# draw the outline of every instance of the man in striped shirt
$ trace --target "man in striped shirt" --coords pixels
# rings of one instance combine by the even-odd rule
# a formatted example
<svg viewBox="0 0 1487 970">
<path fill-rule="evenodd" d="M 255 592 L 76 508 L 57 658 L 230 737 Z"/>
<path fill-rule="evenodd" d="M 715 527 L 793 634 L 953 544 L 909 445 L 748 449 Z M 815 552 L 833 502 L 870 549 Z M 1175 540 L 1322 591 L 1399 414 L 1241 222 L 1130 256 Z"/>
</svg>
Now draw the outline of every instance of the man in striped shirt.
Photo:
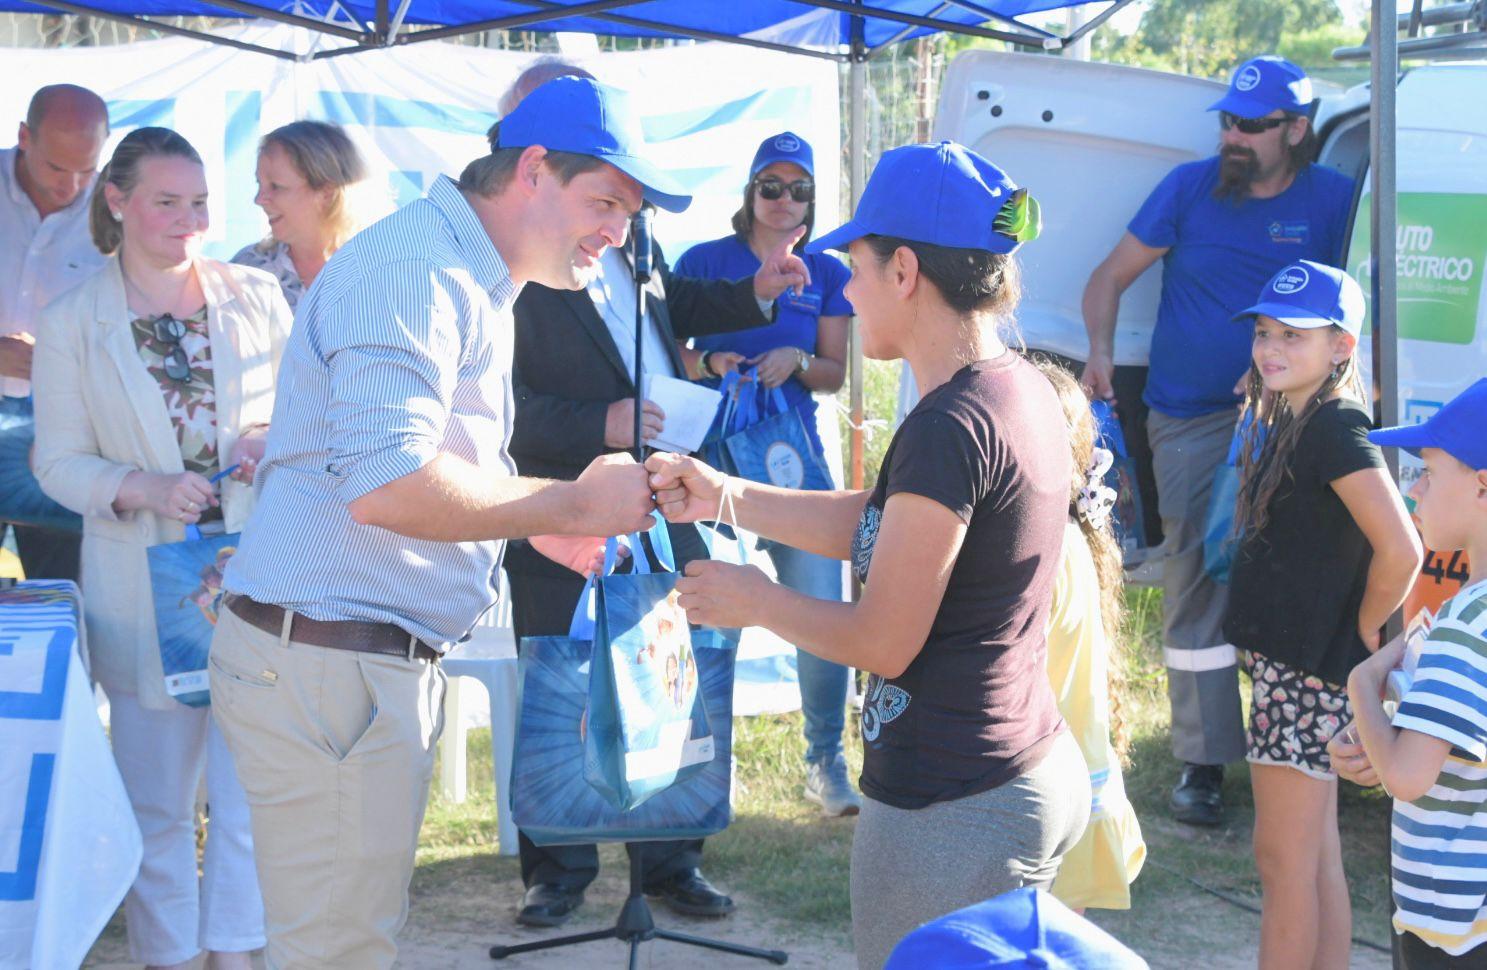
<svg viewBox="0 0 1487 970">
<path fill-rule="evenodd" d="M 599 271 L 601 253 L 624 242 L 630 218 L 644 201 L 678 212 L 691 201 L 645 159 L 638 119 L 622 93 L 585 79 L 565 78 L 543 86 L 503 123 L 505 147 L 469 164 L 457 183 L 441 177 L 421 199 L 354 236 L 327 264 L 302 302 L 280 369 L 269 443 L 257 478 L 258 504 L 229 567 L 211 661 L 213 707 L 249 798 L 272 968 L 388 968 L 394 961 L 442 717 L 445 678 L 436 661 L 491 605 L 505 539 L 545 535 L 606 536 L 646 529 L 654 504 L 644 469 L 625 455 L 603 455 L 571 483 L 520 478 L 507 451 L 512 427 L 512 304 L 525 282 L 581 290 Z"/>
<path fill-rule="evenodd" d="M 1434 550 L 1466 550 L 1472 567 L 1465 588 L 1442 606 L 1422 646 L 1411 678 L 1405 675 L 1391 723 L 1382 700 L 1390 676 L 1405 654 L 1402 637 L 1356 667 L 1348 683 L 1360 745 L 1341 739 L 1330 749 L 1340 774 L 1363 785 L 1382 783 L 1394 797 L 1391 848 L 1395 968 L 1487 968 L 1487 723 L 1487 379 L 1482 379 L 1422 424 L 1372 432 L 1374 443 L 1405 448 L 1421 457 L 1426 467 L 1410 491 L 1424 542 Z"/>
</svg>

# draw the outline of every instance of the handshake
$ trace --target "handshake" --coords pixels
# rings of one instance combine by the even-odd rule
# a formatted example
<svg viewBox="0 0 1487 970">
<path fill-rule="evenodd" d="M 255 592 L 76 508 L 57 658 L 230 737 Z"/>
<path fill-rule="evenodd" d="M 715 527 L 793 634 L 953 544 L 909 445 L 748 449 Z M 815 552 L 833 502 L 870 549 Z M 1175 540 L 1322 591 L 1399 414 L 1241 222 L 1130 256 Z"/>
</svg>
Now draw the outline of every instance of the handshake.
<svg viewBox="0 0 1487 970">
<path fill-rule="evenodd" d="M 656 452 L 642 465 L 626 454 L 606 454 L 594 460 L 575 481 L 563 487 L 569 490 L 570 528 L 567 535 L 543 535 L 530 537 L 531 546 L 548 558 L 585 575 L 597 570 L 602 562 L 604 541 L 607 537 L 647 531 L 653 523 L 653 513 L 659 509 L 666 520 L 679 524 L 717 518 L 727 476 L 698 460 L 674 454 Z"/>
</svg>

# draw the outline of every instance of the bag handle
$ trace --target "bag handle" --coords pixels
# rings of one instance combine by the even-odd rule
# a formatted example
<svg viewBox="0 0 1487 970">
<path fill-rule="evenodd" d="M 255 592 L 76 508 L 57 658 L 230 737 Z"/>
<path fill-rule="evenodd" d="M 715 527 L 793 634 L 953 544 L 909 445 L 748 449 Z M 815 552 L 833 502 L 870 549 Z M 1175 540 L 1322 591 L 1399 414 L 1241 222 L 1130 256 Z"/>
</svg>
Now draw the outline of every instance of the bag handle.
<svg viewBox="0 0 1487 970">
<path fill-rule="evenodd" d="M 185 526 L 185 540 L 190 541 L 198 541 L 203 537 L 197 523 L 190 523 Z M 208 483 L 215 485 L 239 469 L 240 464 L 234 464 L 210 478 Z"/>
<path fill-rule="evenodd" d="M 734 413 L 733 432 L 740 432 L 757 423 L 761 420 L 759 394 L 759 385 L 757 366 L 745 372 L 737 390 L 737 402 Z"/>
<path fill-rule="evenodd" d="M 736 515 L 732 494 L 729 489 L 729 480 L 725 477 L 715 522 L 721 524 L 728 524 L 724 514 Z M 731 527 L 738 551 L 740 564 L 748 564 L 750 559 L 748 550 L 735 519 L 735 523 Z M 720 534 L 718 529 L 709 527 L 702 537 L 710 558 L 714 558 L 714 537 Z"/>
<path fill-rule="evenodd" d="M 594 636 L 595 596 L 598 579 L 612 574 L 618 562 L 618 549 L 623 544 L 630 552 L 634 574 L 649 574 L 653 572 L 641 540 L 641 532 L 606 539 L 604 564 L 600 572 L 588 577 L 570 622 L 569 638 L 579 640 L 592 640 Z M 652 549 L 662 572 L 675 572 L 675 560 L 667 526 L 658 509 L 652 511 L 654 522 L 646 534 L 650 536 Z"/>
</svg>

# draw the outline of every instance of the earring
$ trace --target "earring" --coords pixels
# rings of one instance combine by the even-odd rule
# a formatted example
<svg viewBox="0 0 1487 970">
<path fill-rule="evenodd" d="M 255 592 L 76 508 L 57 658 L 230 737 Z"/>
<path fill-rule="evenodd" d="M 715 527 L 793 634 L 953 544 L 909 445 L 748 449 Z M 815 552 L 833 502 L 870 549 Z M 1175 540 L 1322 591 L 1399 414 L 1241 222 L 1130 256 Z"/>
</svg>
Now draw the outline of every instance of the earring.
<svg viewBox="0 0 1487 970">
<path fill-rule="evenodd" d="M 119 211 L 114 210 L 110 212 L 112 217 L 116 222 L 122 222 L 122 216 Z"/>
</svg>

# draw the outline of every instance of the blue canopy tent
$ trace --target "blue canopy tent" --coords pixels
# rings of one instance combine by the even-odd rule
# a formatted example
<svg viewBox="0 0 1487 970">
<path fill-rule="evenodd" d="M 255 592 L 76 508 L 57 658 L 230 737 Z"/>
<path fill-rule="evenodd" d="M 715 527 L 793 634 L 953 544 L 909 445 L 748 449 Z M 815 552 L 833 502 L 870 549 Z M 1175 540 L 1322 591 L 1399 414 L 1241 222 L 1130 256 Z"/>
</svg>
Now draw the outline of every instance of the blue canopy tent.
<svg viewBox="0 0 1487 970">
<path fill-rule="evenodd" d="M 295 0 L 285 3 L 239 0 L 0 0 L 0 11 L 43 14 L 60 12 L 99 17 L 291 60 L 299 55 L 150 18 L 188 16 L 265 19 L 299 27 L 348 42 L 308 56 L 321 59 L 492 30 L 570 31 L 604 35 L 718 41 L 823 58 L 849 65 L 850 181 L 853 205 L 865 184 L 865 62 L 875 53 L 900 41 L 939 32 L 973 36 L 1051 52 L 1063 50 L 1097 28 L 1134 0 L 1107 0 L 1095 16 L 1063 36 L 1025 22 L 1026 15 L 1094 4 L 1084 0 L 747 0 L 471 0 Z M 1372 31 L 1369 55 L 1373 65 L 1371 109 L 1371 162 L 1376 200 L 1372 232 L 1376 355 L 1382 422 L 1397 421 L 1395 278 L 1393 85 L 1386 80 L 1398 76 L 1399 46 L 1395 24 L 1415 35 L 1422 21 L 1420 0 L 1409 15 L 1396 15 L 1397 0 L 1371 0 L 1372 22 L 1388 28 Z M 854 334 L 851 358 L 852 484 L 861 485 L 863 414 L 860 348 Z M 836 13 L 806 41 L 782 42 L 779 28 L 815 10 Z M 1451 15 L 1469 16 L 1474 3 L 1450 3 Z"/>
</svg>

